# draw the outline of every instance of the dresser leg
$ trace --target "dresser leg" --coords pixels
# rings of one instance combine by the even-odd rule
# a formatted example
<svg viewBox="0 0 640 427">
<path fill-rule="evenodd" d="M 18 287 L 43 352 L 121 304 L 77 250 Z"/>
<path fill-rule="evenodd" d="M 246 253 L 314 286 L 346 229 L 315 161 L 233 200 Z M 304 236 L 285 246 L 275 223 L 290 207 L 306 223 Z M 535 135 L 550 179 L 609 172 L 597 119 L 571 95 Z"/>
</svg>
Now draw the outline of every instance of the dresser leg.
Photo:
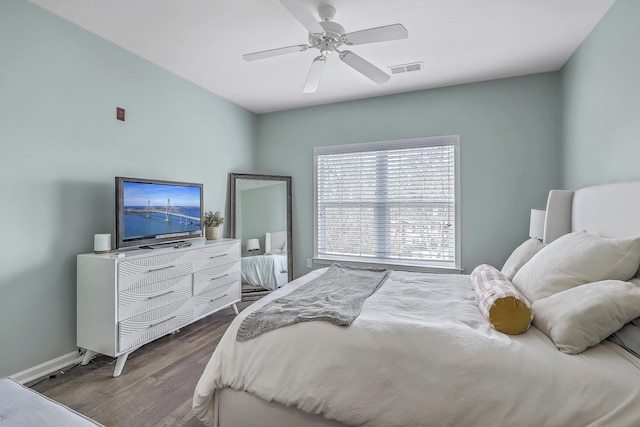
<svg viewBox="0 0 640 427">
<path fill-rule="evenodd" d="M 84 354 L 83 358 L 81 362 L 81 365 L 87 365 L 95 354 L 97 353 L 95 352 L 90 350 L 86 350 Z"/>
<path fill-rule="evenodd" d="M 231 307 L 235 315 L 238 315 L 239 313 L 239 311 L 236 304 L 235 303 L 231 305 Z"/>
<path fill-rule="evenodd" d="M 117 377 L 121 375 L 123 369 L 129 353 L 125 353 L 125 354 L 120 355 L 117 359 L 113 375 L 113 377 Z"/>
</svg>

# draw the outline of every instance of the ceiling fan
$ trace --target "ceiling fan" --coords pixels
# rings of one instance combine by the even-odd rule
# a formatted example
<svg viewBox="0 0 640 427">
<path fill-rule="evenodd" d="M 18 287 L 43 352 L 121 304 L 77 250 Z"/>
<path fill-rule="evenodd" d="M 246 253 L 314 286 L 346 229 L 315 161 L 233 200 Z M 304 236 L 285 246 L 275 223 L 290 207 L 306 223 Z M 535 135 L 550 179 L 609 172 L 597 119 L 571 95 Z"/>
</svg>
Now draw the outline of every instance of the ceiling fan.
<svg viewBox="0 0 640 427">
<path fill-rule="evenodd" d="M 395 24 L 347 33 L 341 25 L 333 21 L 336 11 L 332 6 L 324 5 L 319 7 L 318 11 L 320 19 L 319 23 L 309 9 L 299 0 L 279 0 L 283 5 L 309 32 L 309 45 L 302 44 L 256 52 L 243 55 L 243 60 L 252 61 L 292 53 L 305 51 L 311 48 L 320 50 L 320 55 L 313 60 L 310 70 L 304 85 L 303 92 L 312 93 L 317 90 L 328 57 L 334 53 L 339 54 L 339 59 L 377 84 L 383 84 L 389 80 L 390 76 L 358 55 L 348 50 L 339 50 L 343 45 L 347 46 L 408 38 L 408 32 L 402 24 Z"/>
</svg>

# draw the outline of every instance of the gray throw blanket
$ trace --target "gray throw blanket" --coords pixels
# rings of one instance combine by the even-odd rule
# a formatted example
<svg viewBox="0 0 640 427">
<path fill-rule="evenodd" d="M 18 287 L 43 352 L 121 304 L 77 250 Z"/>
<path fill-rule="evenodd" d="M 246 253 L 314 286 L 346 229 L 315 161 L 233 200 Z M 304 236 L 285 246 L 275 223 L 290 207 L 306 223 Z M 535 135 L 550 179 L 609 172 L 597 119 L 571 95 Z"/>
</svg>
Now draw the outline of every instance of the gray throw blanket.
<svg viewBox="0 0 640 427">
<path fill-rule="evenodd" d="M 237 333 L 237 341 L 243 342 L 267 332 L 296 323 L 318 320 L 324 320 L 339 326 L 349 326 L 359 315 L 365 299 L 374 293 L 384 282 L 392 270 L 377 268 L 358 268 L 337 264 L 333 264 L 321 275 L 284 296 L 270 302 L 248 315 L 242 322 Z"/>
</svg>

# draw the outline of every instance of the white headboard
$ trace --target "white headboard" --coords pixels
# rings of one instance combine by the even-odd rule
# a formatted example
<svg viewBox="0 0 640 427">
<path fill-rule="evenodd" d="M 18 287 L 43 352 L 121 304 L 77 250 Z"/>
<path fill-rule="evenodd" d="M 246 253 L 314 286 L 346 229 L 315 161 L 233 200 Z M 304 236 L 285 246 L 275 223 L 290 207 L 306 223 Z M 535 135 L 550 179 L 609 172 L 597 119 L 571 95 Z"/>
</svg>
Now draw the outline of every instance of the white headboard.
<svg viewBox="0 0 640 427">
<path fill-rule="evenodd" d="M 549 194 L 545 219 L 544 242 L 548 243 L 569 232 L 585 230 L 590 233 L 605 237 L 614 238 L 628 237 L 640 235 L 640 181 L 624 182 L 588 187 L 574 191 L 562 190 L 552 190 Z"/>
<path fill-rule="evenodd" d="M 265 253 L 270 253 L 274 250 L 282 250 L 282 252 L 286 252 L 287 232 L 285 231 L 280 231 L 276 232 L 265 232 Z"/>
</svg>

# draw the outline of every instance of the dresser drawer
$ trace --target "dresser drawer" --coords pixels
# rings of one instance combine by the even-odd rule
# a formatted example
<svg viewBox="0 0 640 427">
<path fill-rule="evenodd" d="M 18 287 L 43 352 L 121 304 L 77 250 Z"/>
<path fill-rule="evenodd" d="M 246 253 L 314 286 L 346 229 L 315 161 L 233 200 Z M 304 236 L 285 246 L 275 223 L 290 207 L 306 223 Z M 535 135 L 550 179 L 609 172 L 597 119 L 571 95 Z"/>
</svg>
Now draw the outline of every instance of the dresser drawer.
<svg viewBox="0 0 640 427">
<path fill-rule="evenodd" d="M 194 318 L 194 298 L 187 298 L 144 313 L 130 318 L 119 323 L 119 330 L 118 351 L 122 352 L 141 345 L 164 335 L 192 322 Z"/>
<path fill-rule="evenodd" d="M 240 301 L 241 295 L 240 288 L 237 282 L 229 284 L 220 286 L 217 288 L 209 290 L 193 297 L 195 301 L 195 317 L 197 318 L 206 315 L 234 302 Z"/>
<path fill-rule="evenodd" d="M 192 296 L 192 275 L 184 275 L 173 278 L 156 282 L 139 284 L 131 287 L 118 293 L 118 322 L 164 306 L 169 305 L 174 302 L 188 298 Z"/>
<path fill-rule="evenodd" d="M 118 291 L 122 292 L 130 289 L 151 284 L 157 282 L 173 279 L 178 277 L 191 275 L 193 271 L 193 264 L 190 262 L 180 264 L 173 262 L 158 266 L 146 266 L 141 269 L 139 265 L 126 262 L 118 264 L 118 272 L 119 276 L 118 285 Z"/>
<path fill-rule="evenodd" d="M 199 248 L 194 251 L 194 271 L 211 268 L 222 264 L 226 264 L 240 259 L 240 250 L 239 243 L 235 242 L 228 242 L 230 243 L 203 247 Z"/>
<path fill-rule="evenodd" d="M 139 274 L 147 272 L 151 270 L 157 270 L 174 265 L 185 264 L 191 262 L 194 255 L 192 251 L 171 251 L 148 256 L 140 256 L 133 258 L 127 258 L 118 262 L 118 279 L 120 280 L 126 276 Z"/>
<path fill-rule="evenodd" d="M 240 262 L 237 261 L 195 272 L 193 276 L 193 293 L 196 295 L 206 291 L 214 289 L 226 284 L 234 282 L 238 283 L 240 279 Z"/>
</svg>

